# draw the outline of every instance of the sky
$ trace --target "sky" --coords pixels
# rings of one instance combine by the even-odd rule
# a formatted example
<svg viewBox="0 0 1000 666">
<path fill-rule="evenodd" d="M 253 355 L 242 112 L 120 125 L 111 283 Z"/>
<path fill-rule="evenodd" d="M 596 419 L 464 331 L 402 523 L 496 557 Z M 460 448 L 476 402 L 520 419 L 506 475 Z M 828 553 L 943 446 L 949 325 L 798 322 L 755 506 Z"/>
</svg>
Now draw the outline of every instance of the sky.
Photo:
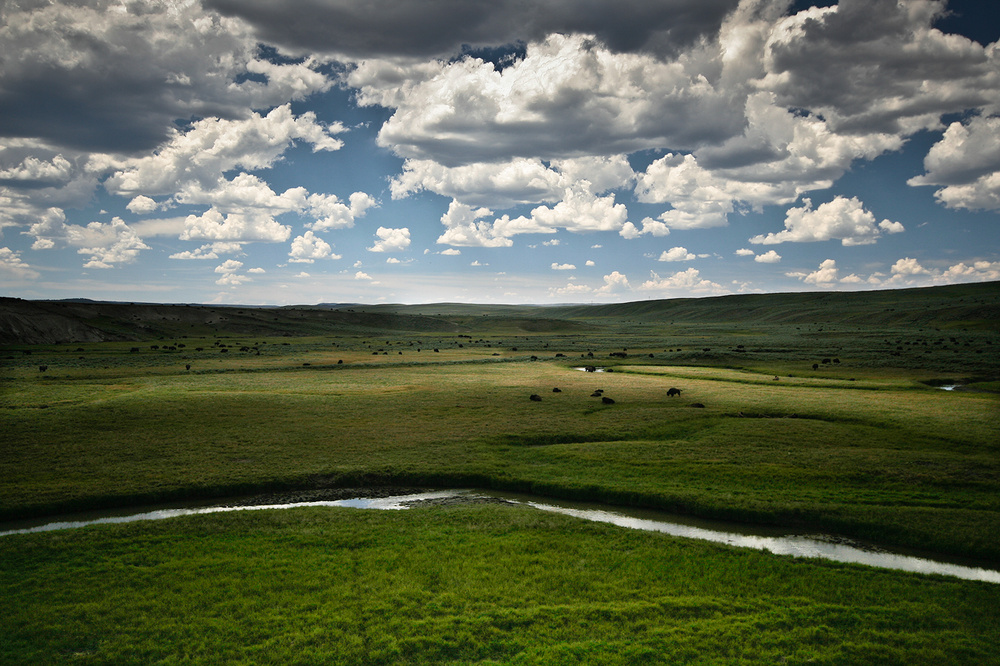
<svg viewBox="0 0 1000 666">
<path fill-rule="evenodd" d="M 326 303 L 599 303 L 743 293 L 880 289 L 1000 280 L 1000 3 L 983 0 L 588 0 L 79 0 L 0 0 L 0 295 L 32 299 L 85 298 L 126 301 L 279 305 Z"/>
</svg>

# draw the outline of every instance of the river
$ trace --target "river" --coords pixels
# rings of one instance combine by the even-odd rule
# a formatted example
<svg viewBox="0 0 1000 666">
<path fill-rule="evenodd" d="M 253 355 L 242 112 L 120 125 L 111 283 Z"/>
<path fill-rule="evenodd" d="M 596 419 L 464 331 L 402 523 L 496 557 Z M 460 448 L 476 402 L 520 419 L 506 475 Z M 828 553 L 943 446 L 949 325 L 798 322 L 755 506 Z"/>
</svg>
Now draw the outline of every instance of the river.
<svg viewBox="0 0 1000 666">
<path fill-rule="evenodd" d="M 562 514 L 585 520 L 613 524 L 621 527 L 662 533 L 677 537 L 696 539 L 801 558 L 816 558 L 926 574 L 937 574 L 1000 584 L 1000 571 L 971 565 L 886 550 L 835 537 L 804 534 L 788 534 L 783 530 L 703 520 L 651 511 L 604 507 L 507 493 L 472 490 L 442 490 L 391 496 L 309 501 L 241 502 L 203 506 L 168 507 L 130 513 L 121 511 L 41 523 L 0 531 L 0 537 L 21 534 L 80 528 L 94 525 L 164 519 L 182 516 L 239 511 L 288 509 L 303 507 L 343 507 L 360 509 L 403 510 L 423 505 L 489 501 L 528 506 L 538 510 Z"/>
</svg>

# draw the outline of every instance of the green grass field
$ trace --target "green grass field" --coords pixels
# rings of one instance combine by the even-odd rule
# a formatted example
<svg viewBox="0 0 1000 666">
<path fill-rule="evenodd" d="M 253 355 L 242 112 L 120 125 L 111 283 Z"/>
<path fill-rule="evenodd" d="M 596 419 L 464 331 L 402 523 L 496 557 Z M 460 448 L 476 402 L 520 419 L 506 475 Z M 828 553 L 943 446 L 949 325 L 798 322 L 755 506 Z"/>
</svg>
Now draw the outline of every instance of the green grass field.
<svg viewBox="0 0 1000 666">
<path fill-rule="evenodd" d="M 772 556 L 595 524 L 521 508 L 478 505 L 383 512 L 342 509 L 305 509 L 206 516 L 0 539 L 5 617 L 0 659 L 7 664 L 72 663 L 249 663 L 314 664 L 461 663 L 568 664 L 789 663 L 996 664 L 1000 586 Z"/>
<path fill-rule="evenodd" d="M 496 488 L 820 531 L 882 544 L 974 558 L 1000 569 L 1000 350 L 996 285 L 955 292 L 902 292 L 805 310 L 803 299 L 743 302 L 756 316 L 739 318 L 732 299 L 632 306 L 626 311 L 559 309 L 497 311 L 453 305 L 371 310 L 385 329 L 357 330 L 373 321 L 353 311 L 324 334 L 316 312 L 301 336 L 259 329 L 206 331 L 191 327 L 199 313 L 186 307 L 181 328 L 160 309 L 151 317 L 176 327 L 141 339 L 0 346 L 0 520 L 52 516 L 73 511 L 281 490 L 378 485 Z M 998 663 L 992 648 L 1000 639 L 1000 586 L 786 558 L 593 525 L 508 506 L 427 507 L 394 514 L 328 509 L 202 517 L 0 538 L 0 601 L 7 610 L 0 663 L 646 663 Z M 955 381 L 966 390 L 944 391 L 934 387 Z M 238 316 L 275 323 L 249 310 Z M 580 372 L 588 364 L 613 372 Z"/>
</svg>

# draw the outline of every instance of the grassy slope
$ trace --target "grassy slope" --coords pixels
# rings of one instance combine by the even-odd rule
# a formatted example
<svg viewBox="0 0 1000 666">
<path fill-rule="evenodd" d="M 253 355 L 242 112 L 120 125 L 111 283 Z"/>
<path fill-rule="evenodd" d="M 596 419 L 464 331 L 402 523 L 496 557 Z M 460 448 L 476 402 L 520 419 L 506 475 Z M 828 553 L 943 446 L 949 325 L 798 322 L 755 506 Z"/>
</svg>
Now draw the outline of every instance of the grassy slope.
<svg viewBox="0 0 1000 666">
<path fill-rule="evenodd" d="M 1000 282 L 882 291 L 734 295 L 711 298 L 660 300 L 604 305 L 570 306 L 488 306 L 464 304 L 310 306 L 275 308 L 137 304 L 0 299 L 0 344 L 16 344 L 19 340 L 13 322 L 44 322 L 39 331 L 25 332 L 21 342 L 72 342 L 97 338 L 79 337 L 85 329 L 103 332 L 107 339 L 145 340 L 186 335 L 329 335 L 391 331 L 468 333 L 473 331 L 578 332 L 586 324 L 656 323 L 699 324 L 799 324 L 822 323 L 886 327 L 934 327 L 1000 330 Z"/>
<path fill-rule="evenodd" d="M 882 291 L 728 295 L 720 297 L 559 308 L 547 313 L 553 317 L 556 312 L 568 317 L 589 317 L 632 318 L 645 321 L 701 322 L 705 323 L 736 322 L 779 323 L 783 324 L 819 322 L 889 326 L 946 325 L 972 321 L 995 327 L 1000 321 L 1000 286 L 997 282 L 967 285 L 952 285 L 939 287 Z"/>
</svg>

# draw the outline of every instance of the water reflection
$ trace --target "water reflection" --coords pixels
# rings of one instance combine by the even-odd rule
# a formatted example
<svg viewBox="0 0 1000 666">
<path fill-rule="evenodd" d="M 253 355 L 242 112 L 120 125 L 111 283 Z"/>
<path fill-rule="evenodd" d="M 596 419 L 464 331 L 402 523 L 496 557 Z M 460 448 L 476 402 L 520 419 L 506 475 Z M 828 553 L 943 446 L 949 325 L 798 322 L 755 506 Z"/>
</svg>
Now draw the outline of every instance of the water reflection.
<svg viewBox="0 0 1000 666">
<path fill-rule="evenodd" d="M 1000 583 L 1000 571 L 935 561 L 923 558 L 865 549 L 832 541 L 797 535 L 776 537 L 741 534 L 707 529 L 688 525 L 637 518 L 602 510 L 582 510 L 530 502 L 530 506 L 543 510 L 564 514 L 592 521 L 609 523 L 628 528 L 659 532 L 675 536 L 691 538 L 797 557 L 811 557 L 926 574 L 941 574 L 972 580 Z"/>
<path fill-rule="evenodd" d="M 240 511 L 285 509 L 305 507 L 341 507 L 367 509 L 396 510 L 406 509 L 416 502 L 437 500 L 454 497 L 457 491 L 437 491 L 433 492 L 375 498 L 357 498 L 337 500 L 327 500 L 255 504 L 218 505 L 160 509 L 140 513 L 120 515 L 107 515 L 103 517 L 53 522 L 15 529 L 0 531 L 0 537 L 17 534 L 25 534 L 86 527 L 92 525 L 128 523 L 141 521 L 166 519 L 175 517 Z"/>
<path fill-rule="evenodd" d="M 93 525 L 165 519 L 173 517 L 239 511 L 286 509 L 302 507 L 343 507 L 363 509 L 403 510 L 422 503 L 445 503 L 454 501 L 491 500 L 526 506 L 596 522 L 608 523 L 627 528 L 658 532 L 679 537 L 690 538 L 796 557 L 810 557 L 927 574 L 941 574 L 971 580 L 1000 583 L 1000 571 L 869 549 L 824 538 L 799 535 L 772 535 L 734 531 L 735 526 L 719 523 L 719 529 L 708 528 L 709 521 L 676 518 L 678 522 L 647 518 L 605 509 L 588 508 L 563 502 L 556 504 L 504 493 L 489 493 L 465 490 L 445 490 L 385 497 L 213 506 L 160 509 L 128 515 L 108 515 L 91 519 L 54 522 L 0 532 L 2 536 L 78 528 Z"/>
</svg>

